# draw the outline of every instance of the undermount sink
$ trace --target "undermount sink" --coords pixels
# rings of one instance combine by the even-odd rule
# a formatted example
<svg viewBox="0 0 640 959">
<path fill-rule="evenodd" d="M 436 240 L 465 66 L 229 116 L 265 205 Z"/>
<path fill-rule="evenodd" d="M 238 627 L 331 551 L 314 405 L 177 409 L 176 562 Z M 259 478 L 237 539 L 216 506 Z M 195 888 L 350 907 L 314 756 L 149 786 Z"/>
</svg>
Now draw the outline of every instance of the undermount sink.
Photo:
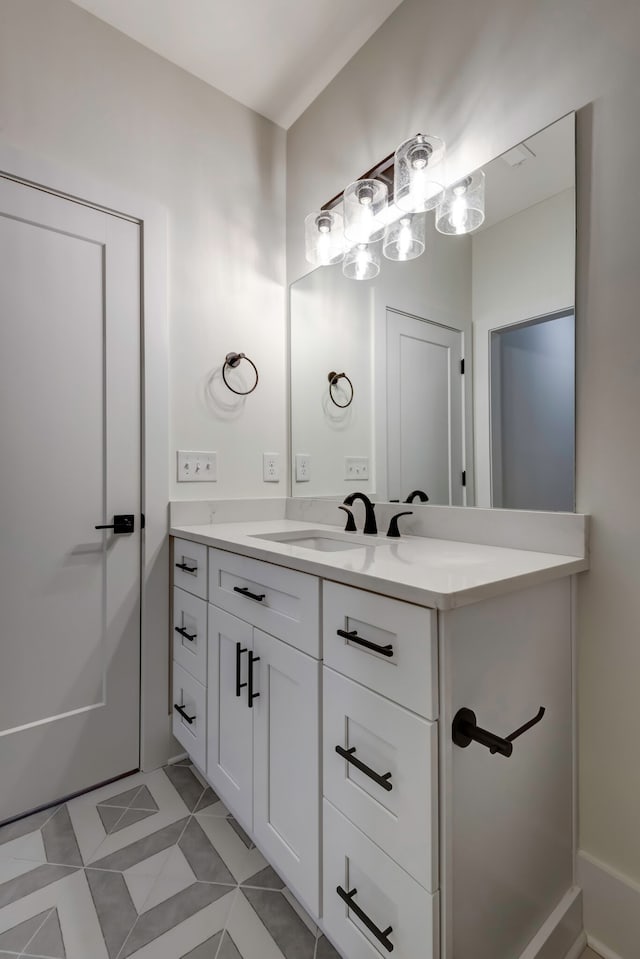
<svg viewBox="0 0 640 959">
<path fill-rule="evenodd" d="M 338 534 L 332 535 L 320 530 L 300 530 L 302 531 L 262 534 L 253 534 L 252 538 L 256 538 L 323 552 L 335 552 L 373 546 L 381 545 L 380 541 L 373 537 L 364 537 L 352 538 L 351 534 Z"/>
</svg>

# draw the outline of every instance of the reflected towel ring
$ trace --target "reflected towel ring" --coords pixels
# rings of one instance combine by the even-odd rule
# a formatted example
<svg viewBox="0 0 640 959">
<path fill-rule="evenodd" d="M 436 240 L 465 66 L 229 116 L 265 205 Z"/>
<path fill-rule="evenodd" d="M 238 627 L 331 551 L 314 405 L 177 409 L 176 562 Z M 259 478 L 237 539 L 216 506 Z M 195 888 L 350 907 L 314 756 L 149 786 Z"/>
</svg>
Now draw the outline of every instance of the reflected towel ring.
<svg viewBox="0 0 640 959">
<path fill-rule="evenodd" d="M 259 381 L 259 376 L 257 368 L 254 362 L 243 353 L 230 352 L 226 355 L 225 362 L 222 369 L 222 377 L 225 384 L 232 392 L 238 395 L 243 396 L 250 394 L 256 389 Z M 255 373 L 255 384 L 248 390 L 244 391 L 240 391 L 232 387 L 227 380 L 225 373 L 227 365 L 234 370 L 239 364 L 243 358 L 252 366 Z"/>
<path fill-rule="evenodd" d="M 354 388 L 352 382 L 345 372 L 337 373 L 334 371 L 328 372 L 329 390 L 330 398 L 337 407 L 344 409 L 352 404 L 354 396 Z M 348 383 L 351 390 L 351 395 L 347 402 L 343 404 L 337 402 L 333 394 L 333 389 L 338 383 L 341 378 L 344 378 Z"/>
</svg>

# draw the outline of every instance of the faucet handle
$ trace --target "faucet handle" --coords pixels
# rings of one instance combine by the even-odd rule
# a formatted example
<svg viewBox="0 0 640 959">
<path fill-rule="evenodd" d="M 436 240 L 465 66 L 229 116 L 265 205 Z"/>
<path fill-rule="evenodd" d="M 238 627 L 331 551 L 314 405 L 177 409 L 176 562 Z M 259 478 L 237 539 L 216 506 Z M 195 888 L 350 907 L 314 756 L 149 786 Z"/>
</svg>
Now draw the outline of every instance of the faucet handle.
<svg viewBox="0 0 640 959">
<path fill-rule="evenodd" d="M 345 531 L 353 532 L 357 531 L 355 520 L 352 511 L 342 504 L 341 506 L 337 507 L 347 513 L 347 522 L 345 527 Z"/>
<path fill-rule="evenodd" d="M 388 530 L 386 535 L 389 537 L 399 538 L 401 534 L 398 527 L 398 519 L 403 516 L 408 515 L 413 515 L 413 511 L 407 511 L 405 512 L 401 512 L 393 516 L 390 521 Z"/>
</svg>

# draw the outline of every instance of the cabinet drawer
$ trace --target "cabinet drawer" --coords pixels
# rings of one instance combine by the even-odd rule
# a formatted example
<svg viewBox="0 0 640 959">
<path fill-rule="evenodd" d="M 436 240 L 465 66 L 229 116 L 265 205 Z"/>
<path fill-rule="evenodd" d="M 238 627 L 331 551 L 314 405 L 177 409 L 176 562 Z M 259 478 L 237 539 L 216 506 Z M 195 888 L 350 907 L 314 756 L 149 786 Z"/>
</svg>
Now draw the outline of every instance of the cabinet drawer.
<svg viewBox="0 0 640 959">
<path fill-rule="evenodd" d="M 316 577 L 210 547 L 209 552 L 209 601 L 318 659 L 320 654 L 319 615 L 319 581 Z"/>
<path fill-rule="evenodd" d="M 323 611 L 324 633 L 324 660 L 325 664 L 429 719 L 436 719 L 438 714 L 437 659 L 437 628 L 435 611 L 361 590 L 329 582 L 324 585 Z M 338 632 L 356 634 L 351 637 L 341 636 Z"/>
<path fill-rule="evenodd" d="M 438 889 L 438 819 L 437 723 L 426 721 L 392 702 L 324 667 L 323 674 L 324 795 L 358 827 L 430 892 Z M 336 752 L 336 746 L 350 755 L 354 763 Z M 358 767 L 355 762 L 364 764 L 366 771 Z"/>
<path fill-rule="evenodd" d="M 174 660 L 197 680 L 206 685 L 207 618 L 207 606 L 206 601 L 174 586 L 173 597 L 173 650 Z"/>
<path fill-rule="evenodd" d="M 204 771 L 206 759 L 206 688 L 174 660 L 173 679 L 173 735 L 182 745 L 198 767 Z M 178 712 L 177 706 L 181 707 L 183 713 Z"/>
<path fill-rule="evenodd" d="M 206 600 L 207 596 L 207 546 L 176 538 L 174 542 L 174 566 L 173 570 L 174 584 L 187 591 Z"/>
<path fill-rule="evenodd" d="M 436 959 L 439 954 L 439 893 L 429 894 L 325 799 L 323 803 L 324 837 L 323 923 L 330 938 L 343 955 L 353 959 L 378 959 L 389 954 L 391 944 L 394 959 Z M 352 893 L 353 908 L 347 905 L 338 892 L 338 886 L 344 894 Z M 388 944 L 381 943 L 369 926 L 375 927 Z M 358 915 L 358 910 L 365 916 L 370 925 Z"/>
</svg>

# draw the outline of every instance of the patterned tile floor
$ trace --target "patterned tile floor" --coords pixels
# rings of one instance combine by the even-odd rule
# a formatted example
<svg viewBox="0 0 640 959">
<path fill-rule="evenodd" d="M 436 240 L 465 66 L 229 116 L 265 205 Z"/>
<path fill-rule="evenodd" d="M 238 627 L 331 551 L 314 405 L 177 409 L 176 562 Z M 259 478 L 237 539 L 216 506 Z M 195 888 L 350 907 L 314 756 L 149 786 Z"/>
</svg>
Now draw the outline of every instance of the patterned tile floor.
<svg viewBox="0 0 640 959">
<path fill-rule="evenodd" d="M 78 959 L 341 959 L 211 789 L 203 785 L 188 762 L 145 774 L 140 773 L 4 827 L 0 827 L 0 958 Z"/>
</svg>

